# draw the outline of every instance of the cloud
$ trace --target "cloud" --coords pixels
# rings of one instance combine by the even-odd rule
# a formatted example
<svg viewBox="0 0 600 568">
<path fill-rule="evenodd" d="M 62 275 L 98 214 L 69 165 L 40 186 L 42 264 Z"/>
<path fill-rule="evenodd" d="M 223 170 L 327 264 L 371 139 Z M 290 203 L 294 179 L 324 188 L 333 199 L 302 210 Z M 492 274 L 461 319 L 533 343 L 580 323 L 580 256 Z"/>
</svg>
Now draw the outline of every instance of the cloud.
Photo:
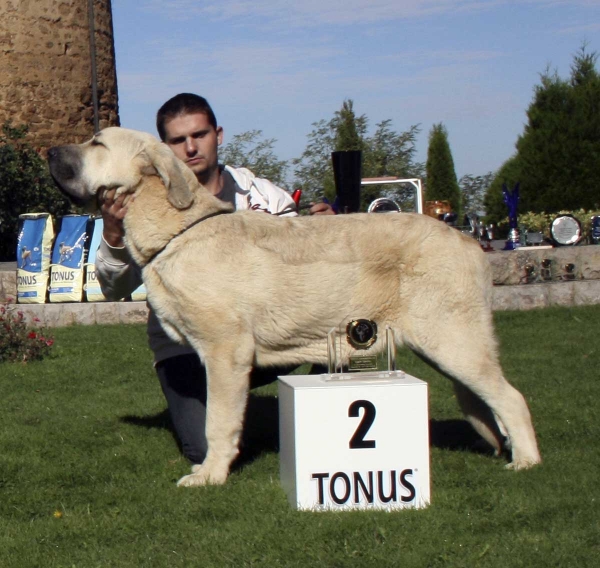
<svg viewBox="0 0 600 568">
<path fill-rule="evenodd" d="M 303 27 L 362 25 L 419 18 L 435 15 L 488 11 L 500 6 L 514 5 L 514 0 L 305 0 L 292 2 L 288 0 L 207 0 L 200 2 L 195 0 L 146 0 L 144 5 L 147 10 L 158 12 L 173 20 L 186 20 L 192 18 L 206 18 L 215 22 L 239 20 L 240 25 L 255 25 L 261 28 L 282 26 L 298 28 Z M 599 0 L 522 0 L 521 4 L 528 4 L 553 7 L 560 5 L 591 7 L 599 5 Z"/>
<path fill-rule="evenodd" d="M 197 92 L 209 98 L 228 135 L 259 128 L 266 138 L 278 138 L 277 152 L 285 158 L 300 155 L 313 122 L 331 118 L 344 99 L 353 98 L 357 112 L 368 116 L 371 129 L 379 121 L 390 118 L 399 132 L 419 122 L 422 126 L 419 147 L 425 149 L 430 125 L 443 121 L 450 129 L 459 170 L 477 172 L 495 168 L 514 151 L 514 142 L 523 127 L 532 88 L 548 59 L 567 67 L 576 34 L 593 38 L 600 27 L 594 8 L 600 5 L 600 0 L 298 0 L 253 0 L 140 0 L 135 3 L 113 1 L 120 103 L 126 126 L 154 132 L 155 109 L 177 92 Z"/>
<path fill-rule="evenodd" d="M 231 100 L 255 99 L 266 92 L 269 97 L 293 93 L 305 84 L 326 81 L 336 74 L 329 62 L 341 53 L 339 48 L 323 44 L 300 45 L 296 44 L 275 45 L 258 41 L 241 41 L 237 44 L 223 40 L 218 42 L 213 50 L 207 50 L 203 41 L 188 42 L 182 47 L 174 46 L 168 41 L 155 41 L 147 47 L 147 56 L 143 62 L 144 68 L 121 69 L 119 76 L 119 85 L 128 96 L 148 100 L 159 100 L 176 92 L 196 90 L 207 94 L 225 92 Z"/>
<path fill-rule="evenodd" d="M 302 2 L 290 2 L 286 0 L 209 0 L 199 3 L 195 0 L 150 0 L 145 3 L 148 9 L 160 12 L 173 19 L 185 19 L 193 17 L 204 17 L 216 21 L 228 21 L 237 19 L 258 22 L 262 25 L 280 23 L 284 22 L 295 27 L 333 25 L 366 24 L 384 21 L 397 20 L 461 10 L 485 9 L 506 0 L 379 0 L 302 0 Z"/>
<path fill-rule="evenodd" d="M 571 25 L 565 26 L 559 29 L 557 33 L 566 34 L 579 34 L 596 33 L 600 31 L 600 22 L 593 22 L 591 23 L 575 23 Z"/>
<path fill-rule="evenodd" d="M 486 64 L 494 60 L 505 56 L 502 52 L 490 50 L 462 50 L 440 49 L 438 50 L 407 50 L 400 53 L 396 53 L 383 55 L 377 58 L 380 62 L 396 65 L 399 64 L 419 68 L 434 65 L 438 66 L 455 65 L 459 64 L 466 65 Z"/>
<path fill-rule="evenodd" d="M 186 42 L 183 47 L 173 46 L 171 42 L 156 40 L 149 46 L 144 64 L 148 68 L 137 68 L 119 73 L 120 88 L 130 97 L 145 101 L 158 101 L 183 90 L 202 92 L 207 98 L 213 93 L 222 99 L 225 92 L 229 104 L 252 100 L 252 105 L 260 105 L 264 101 L 286 100 L 286 104 L 302 104 L 304 97 L 324 101 L 333 95 L 337 101 L 347 96 L 355 98 L 384 96 L 388 93 L 399 93 L 409 84 L 423 92 L 430 85 L 451 85 L 475 81 L 481 72 L 481 67 L 505 56 L 501 52 L 490 50 L 414 50 L 392 53 L 375 53 L 366 58 L 347 61 L 341 47 L 325 42 L 291 42 L 272 44 L 267 39 L 233 42 L 224 39 L 217 42 L 212 50 L 205 50 L 203 41 Z M 159 81 L 156 72 L 160 68 Z"/>
</svg>

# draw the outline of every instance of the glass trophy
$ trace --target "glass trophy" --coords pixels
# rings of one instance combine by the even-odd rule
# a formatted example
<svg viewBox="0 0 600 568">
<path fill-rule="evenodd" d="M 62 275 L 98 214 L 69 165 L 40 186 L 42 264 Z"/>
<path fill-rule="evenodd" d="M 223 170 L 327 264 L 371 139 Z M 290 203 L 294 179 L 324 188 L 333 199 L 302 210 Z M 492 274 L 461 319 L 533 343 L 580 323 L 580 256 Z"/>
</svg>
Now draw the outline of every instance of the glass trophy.
<svg viewBox="0 0 600 568">
<path fill-rule="evenodd" d="M 514 250 L 521 246 L 521 241 L 518 223 L 518 216 L 517 212 L 519 200 L 519 183 L 517 183 L 511 192 L 507 187 L 506 184 L 503 184 L 503 199 L 508 208 L 509 227 L 510 227 L 507 241 L 503 250 Z"/>
<path fill-rule="evenodd" d="M 387 378 L 398 373 L 396 369 L 396 350 L 394 332 L 388 325 L 385 329 L 383 337 L 379 338 L 377 325 L 374 321 L 363 318 L 350 320 L 346 325 L 331 329 L 327 335 L 328 367 L 327 380 L 335 380 L 357 378 Z M 370 349 L 379 341 L 384 341 L 385 364 L 386 368 L 382 370 L 378 368 L 378 359 L 377 354 L 381 353 L 382 349 Z"/>
</svg>

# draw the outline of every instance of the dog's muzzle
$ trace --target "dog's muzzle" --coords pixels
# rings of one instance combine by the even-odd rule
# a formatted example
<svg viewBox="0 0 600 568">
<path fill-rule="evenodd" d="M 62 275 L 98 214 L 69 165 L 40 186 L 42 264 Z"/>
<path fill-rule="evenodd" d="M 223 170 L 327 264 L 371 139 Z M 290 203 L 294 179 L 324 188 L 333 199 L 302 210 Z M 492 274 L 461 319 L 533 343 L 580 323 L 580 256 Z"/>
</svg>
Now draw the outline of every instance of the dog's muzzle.
<svg viewBox="0 0 600 568">
<path fill-rule="evenodd" d="M 79 154 L 76 147 L 68 145 L 66 146 L 53 147 L 48 150 L 48 162 L 51 175 L 60 191 L 67 195 L 76 205 L 83 205 L 89 200 L 84 198 L 82 194 L 83 190 L 78 182 L 81 165 Z"/>
</svg>

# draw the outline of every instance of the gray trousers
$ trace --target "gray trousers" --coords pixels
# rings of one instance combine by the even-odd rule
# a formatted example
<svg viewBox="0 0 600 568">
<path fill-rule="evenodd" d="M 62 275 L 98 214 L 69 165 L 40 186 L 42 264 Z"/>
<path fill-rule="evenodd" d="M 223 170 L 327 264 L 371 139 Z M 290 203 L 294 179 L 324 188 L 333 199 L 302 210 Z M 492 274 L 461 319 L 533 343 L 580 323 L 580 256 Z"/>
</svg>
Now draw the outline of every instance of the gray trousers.
<svg viewBox="0 0 600 568">
<path fill-rule="evenodd" d="M 193 464 L 202 463 L 207 453 L 207 442 L 205 432 L 207 391 L 206 370 L 195 353 L 170 358 L 157 363 L 156 370 L 164 395 L 167 401 L 169 413 L 184 456 Z M 254 369 L 251 374 L 251 388 L 255 388 L 274 382 L 279 375 L 289 374 L 295 367 L 282 368 Z"/>
</svg>

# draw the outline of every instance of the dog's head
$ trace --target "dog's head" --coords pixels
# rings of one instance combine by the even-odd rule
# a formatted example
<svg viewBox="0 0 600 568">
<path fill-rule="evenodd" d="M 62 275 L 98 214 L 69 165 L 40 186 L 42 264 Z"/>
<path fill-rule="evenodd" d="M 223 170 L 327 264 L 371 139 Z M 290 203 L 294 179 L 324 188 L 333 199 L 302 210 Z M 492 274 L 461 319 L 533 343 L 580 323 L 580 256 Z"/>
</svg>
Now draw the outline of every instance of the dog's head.
<svg viewBox="0 0 600 568">
<path fill-rule="evenodd" d="M 168 201 L 178 209 L 186 209 L 192 204 L 194 197 L 192 190 L 198 183 L 193 173 L 172 152 L 168 147 L 149 134 L 117 127 L 111 127 L 103 130 L 86 143 L 53 147 L 48 152 L 48 160 L 51 174 L 57 185 L 77 205 L 89 206 L 96 203 L 96 198 L 101 193 L 115 188 L 118 194 L 134 192 L 145 175 L 158 175 L 168 189 Z"/>
</svg>

